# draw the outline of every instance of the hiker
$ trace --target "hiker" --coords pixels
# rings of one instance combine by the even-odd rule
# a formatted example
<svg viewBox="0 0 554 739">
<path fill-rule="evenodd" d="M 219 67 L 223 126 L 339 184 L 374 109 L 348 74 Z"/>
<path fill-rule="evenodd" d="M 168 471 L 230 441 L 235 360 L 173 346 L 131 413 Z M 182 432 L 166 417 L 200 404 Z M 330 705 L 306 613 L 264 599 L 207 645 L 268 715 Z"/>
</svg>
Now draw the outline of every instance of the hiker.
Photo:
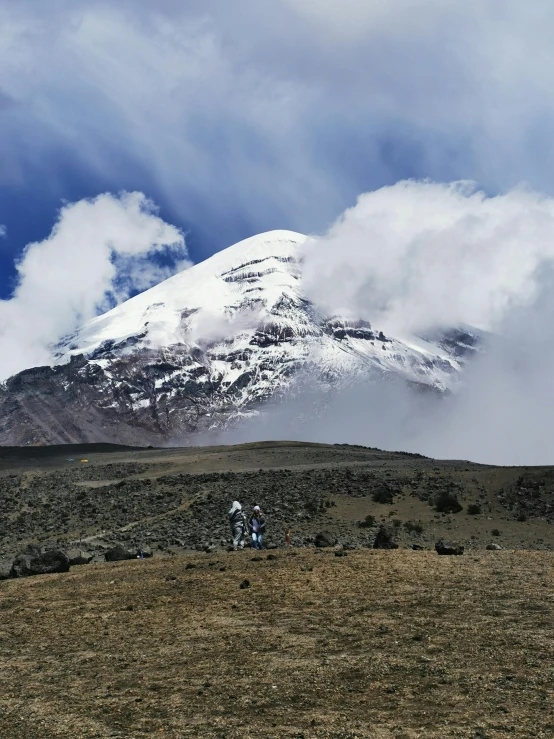
<svg viewBox="0 0 554 739">
<path fill-rule="evenodd" d="M 235 550 L 244 548 L 244 544 L 246 533 L 246 518 L 241 505 L 238 501 L 234 501 L 231 508 L 228 513 L 229 522 L 233 539 L 233 549 Z"/>
<path fill-rule="evenodd" d="M 265 531 L 266 523 L 265 519 L 259 506 L 255 506 L 253 510 L 253 514 L 250 519 L 249 524 L 250 533 L 252 538 L 252 548 L 262 550 L 263 548 L 262 542 Z"/>
</svg>

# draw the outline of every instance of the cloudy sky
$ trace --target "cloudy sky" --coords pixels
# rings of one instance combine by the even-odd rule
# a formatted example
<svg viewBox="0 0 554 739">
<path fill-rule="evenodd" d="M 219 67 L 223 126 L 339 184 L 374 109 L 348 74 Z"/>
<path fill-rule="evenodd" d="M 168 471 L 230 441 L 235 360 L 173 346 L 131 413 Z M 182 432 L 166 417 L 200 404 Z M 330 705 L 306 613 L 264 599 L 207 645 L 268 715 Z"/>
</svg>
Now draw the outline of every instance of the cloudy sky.
<svg viewBox="0 0 554 739">
<path fill-rule="evenodd" d="M 514 187 L 521 212 L 522 188 L 532 191 L 542 242 L 550 241 L 554 182 L 554 44 L 554 4 L 549 0 L 340 0 L 233 0 L 120 0 L 117 4 L 107 0 L 0 0 L 0 331 L 9 341 L 9 327 L 32 316 L 38 305 L 55 303 L 57 315 L 71 314 L 73 320 L 39 328 L 45 339 L 182 267 L 257 232 L 279 227 L 323 235 L 335 223 L 353 222 L 340 214 L 355 205 L 359 196 L 409 178 L 445 183 L 471 179 L 488 196 L 500 196 L 504 214 L 511 214 Z M 354 212 L 374 212 L 380 200 L 363 195 Z M 406 197 L 395 187 L 400 199 L 384 204 L 389 218 L 405 206 Z M 129 245 L 139 218 L 147 225 L 142 238 Z M 83 213 L 87 233 L 79 233 L 76 216 Z M 481 211 L 469 208 L 467 219 L 481 218 Z M 508 249 L 516 261 L 526 248 Z M 326 248 L 334 255 L 332 233 Z M 427 200 L 427 213 L 435 207 L 435 200 Z M 459 261 L 467 258 L 466 248 L 459 250 Z M 391 251 L 404 259 L 407 249 Z"/>
</svg>

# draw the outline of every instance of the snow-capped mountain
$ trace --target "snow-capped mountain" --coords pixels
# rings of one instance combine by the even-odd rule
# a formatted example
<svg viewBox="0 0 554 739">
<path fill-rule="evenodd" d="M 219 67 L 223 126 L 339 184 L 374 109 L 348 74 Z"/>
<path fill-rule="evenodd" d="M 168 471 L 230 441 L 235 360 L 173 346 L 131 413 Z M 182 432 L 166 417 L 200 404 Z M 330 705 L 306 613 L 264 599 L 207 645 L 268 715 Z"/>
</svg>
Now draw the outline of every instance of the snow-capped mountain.
<svg viewBox="0 0 554 739">
<path fill-rule="evenodd" d="M 0 444 L 87 441 L 114 441 L 130 443 L 160 443 L 174 438 L 184 442 L 196 433 L 239 423 L 242 418 L 256 413 L 264 402 L 294 391 L 299 378 L 309 378 L 310 386 L 330 390 L 353 381 L 379 375 L 397 376 L 413 384 L 443 392 L 455 384 L 466 355 L 475 351 L 478 335 L 466 330 L 453 330 L 431 339 L 388 337 L 365 317 L 353 319 L 324 315 L 302 294 L 302 255 L 311 242 L 306 236 L 288 231 L 272 231 L 240 242 L 88 322 L 55 348 L 56 365 L 27 370 L 8 380 L 0 394 Z"/>
</svg>

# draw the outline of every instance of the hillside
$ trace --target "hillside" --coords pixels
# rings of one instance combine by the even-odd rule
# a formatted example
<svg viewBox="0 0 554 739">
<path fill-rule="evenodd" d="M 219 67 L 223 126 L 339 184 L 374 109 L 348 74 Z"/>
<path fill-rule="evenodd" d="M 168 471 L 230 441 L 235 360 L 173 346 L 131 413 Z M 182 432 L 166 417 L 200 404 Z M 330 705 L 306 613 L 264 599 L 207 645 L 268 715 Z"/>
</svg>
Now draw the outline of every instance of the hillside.
<svg viewBox="0 0 554 739">
<path fill-rule="evenodd" d="M 413 455 L 345 445 L 324 445 L 295 442 L 268 442 L 227 447 L 195 447 L 180 449 L 129 449 L 105 446 L 5 449 L 0 451 L 0 556 L 11 556 L 27 544 L 86 548 L 100 561 L 109 545 L 122 544 L 132 549 L 150 547 L 157 553 L 178 553 L 209 548 L 224 551 L 230 542 L 226 514 L 235 498 L 248 509 L 259 503 L 268 516 L 267 546 L 282 547 L 286 526 L 291 526 L 294 546 L 313 547 L 315 535 L 326 530 L 341 546 L 370 548 L 381 526 L 385 526 L 399 546 L 432 549 L 437 538 L 453 538 L 468 549 L 482 549 L 489 544 L 521 549 L 552 549 L 554 512 L 554 468 L 496 468 L 463 461 L 439 461 Z"/>
</svg>

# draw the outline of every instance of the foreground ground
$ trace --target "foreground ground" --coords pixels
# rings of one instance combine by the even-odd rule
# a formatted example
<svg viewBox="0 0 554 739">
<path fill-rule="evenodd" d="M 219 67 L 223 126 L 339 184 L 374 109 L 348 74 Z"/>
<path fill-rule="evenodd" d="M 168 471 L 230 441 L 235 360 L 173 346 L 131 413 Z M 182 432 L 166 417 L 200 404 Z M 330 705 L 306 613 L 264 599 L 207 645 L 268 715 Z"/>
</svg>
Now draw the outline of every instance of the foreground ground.
<svg viewBox="0 0 554 739">
<path fill-rule="evenodd" d="M 0 582 L 0 735 L 3 739 L 188 737 L 344 739 L 371 737 L 376 739 L 534 737 L 554 737 L 554 612 L 554 555 L 548 552 L 475 552 L 459 557 L 440 557 L 431 552 L 359 550 L 337 557 L 334 550 L 263 553 L 260 561 L 253 561 L 253 552 L 202 554 L 79 567 L 66 574 Z M 251 587 L 238 587 L 247 578 Z"/>
</svg>

